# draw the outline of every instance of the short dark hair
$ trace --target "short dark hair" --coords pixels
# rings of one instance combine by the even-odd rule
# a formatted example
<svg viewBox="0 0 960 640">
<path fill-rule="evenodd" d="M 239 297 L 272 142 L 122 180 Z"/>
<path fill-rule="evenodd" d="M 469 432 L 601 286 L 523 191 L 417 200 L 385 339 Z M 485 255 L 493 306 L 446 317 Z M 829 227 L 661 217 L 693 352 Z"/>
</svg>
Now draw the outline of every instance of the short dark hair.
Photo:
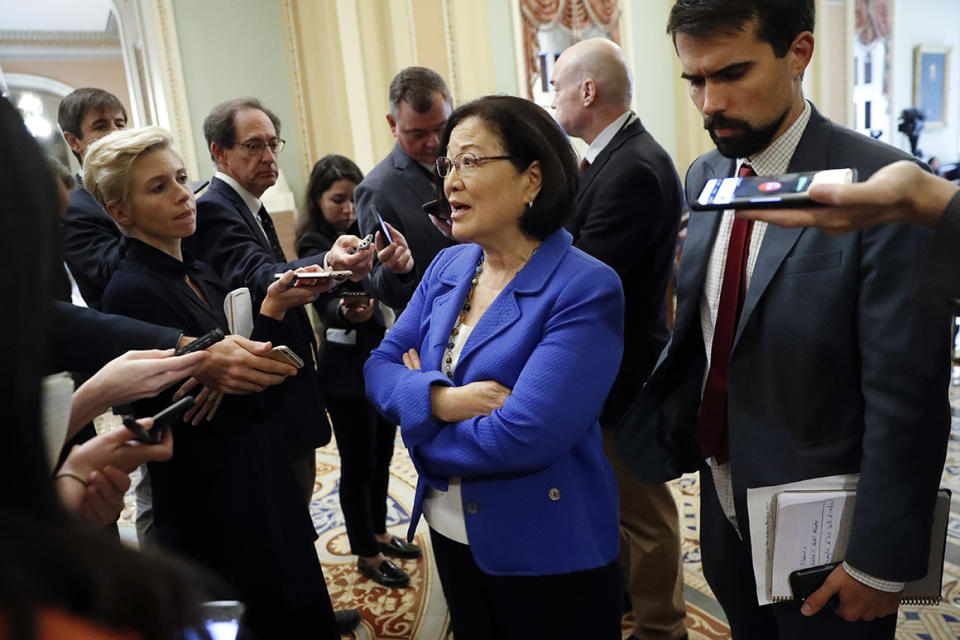
<svg viewBox="0 0 960 640">
<path fill-rule="evenodd" d="M 670 12 L 666 32 L 676 41 L 676 34 L 681 33 L 696 37 L 702 37 L 723 33 L 733 33 L 741 30 L 753 19 L 757 20 L 756 38 L 770 44 L 776 56 L 781 58 L 785 56 L 796 36 L 805 31 L 813 32 L 815 21 L 815 0 L 676 0 Z"/>
<path fill-rule="evenodd" d="M 127 116 L 125 108 L 118 98 L 109 92 L 101 89 L 88 87 L 77 89 L 63 98 L 58 107 L 58 122 L 60 129 L 64 132 L 69 132 L 77 136 L 82 136 L 81 125 L 83 119 L 89 111 L 107 108 L 121 112 L 126 120 Z"/>
<path fill-rule="evenodd" d="M 576 155 L 562 129 L 544 109 L 529 100 L 506 95 L 490 95 L 472 101 L 456 109 L 449 118 L 440 141 L 439 155 L 445 155 L 451 132 L 461 122 L 470 117 L 477 117 L 499 137 L 518 172 L 527 169 L 533 161 L 539 161 L 542 174 L 541 189 L 531 206 L 526 208 L 520 218 L 520 226 L 522 230 L 542 240 L 563 226 L 573 209 L 575 196 L 579 187 L 579 173 Z M 449 210 L 442 180 L 438 180 L 438 199 L 443 209 Z"/>
<path fill-rule="evenodd" d="M 406 102 L 418 113 L 424 113 L 433 107 L 434 93 L 439 92 L 447 102 L 452 104 L 452 99 L 446 83 L 438 73 L 426 67 L 412 66 L 403 69 L 395 75 L 390 84 L 389 91 L 390 106 L 391 112 L 395 118 L 401 102 Z"/>
<path fill-rule="evenodd" d="M 316 201 L 336 182 L 345 179 L 357 184 L 361 182 L 363 178 L 362 172 L 354 162 L 345 156 L 334 154 L 329 154 L 317 161 L 312 169 L 305 193 L 305 205 L 306 213 L 297 231 L 296 236 L 297 242 L 308 231 L 323 231 L 329 226 L 324 218 L 320 207 Z"/>
<path fill-rule="evenodd" d="M 250 109 L 256 109 L 262 111 L 271 121 L 278 136 L 280 135 L 281 123 L 278 117 L 257 99 L 252 97 L 244 97 L 224 101 L 214 106 L 204 120 L 203 125 L 203 131 L 211 158 L 215 160 L 210 146 L 215 142 L 221 147 L 227 149 L 232 148 L 236 142 L 235 116 L 238 112 Z"/>
<path fill-rule="evenodd" d="M 111 93 L 102 89 L 86 87 L 77 89 L 63 98 L 59 104 L 57 118 L 59 127 L 63 133 L 68 132 L 78 137 L 82 137 L 81 124 L 88 112 L 95 110 L 109 109 L 121 112 L 125 120 L 129 119 L 125 108 L 118 98 Z M 70 149 L 78 162 L 83 162 L 80 154 Z"/>
</svg>

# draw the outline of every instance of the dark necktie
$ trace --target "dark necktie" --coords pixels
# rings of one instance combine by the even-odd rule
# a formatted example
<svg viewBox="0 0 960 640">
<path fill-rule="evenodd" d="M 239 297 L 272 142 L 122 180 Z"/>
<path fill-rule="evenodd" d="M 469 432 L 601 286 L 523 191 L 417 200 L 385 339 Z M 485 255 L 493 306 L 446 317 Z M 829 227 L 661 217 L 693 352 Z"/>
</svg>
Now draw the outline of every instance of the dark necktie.
<svg viewBox="0 0 960 640">
<path fill-rule="evenodd" d="M 723 276 L 711 352 L 711 363 L 702 398 L 696 430 L 696 438 L 702 454 L 705 458 L 713 456 L 722 464 L 729 460 L 728 434 L 727 387 L 727 371 L 739 315 L 746 292 L 746 267 L 753 221 L 735 218 L 730 236 Z M 737 174 L 741 177 L 756 175 L 751 166 L 743 164 Z"/>
<path fill-rule="evenodd" d="M 265 207 L 261 204 L 258 215 L 267 239 L 275 258 L 278 262 L 287 263 L 286 258 L 277 236 L 274 224 Z"/>
<path fill-rule="evenodd" d="M 591 163 L 590 162 L 585 156 L 581 161 L 580 166 L 580 174 L 584 173 Z"/>
</svg>

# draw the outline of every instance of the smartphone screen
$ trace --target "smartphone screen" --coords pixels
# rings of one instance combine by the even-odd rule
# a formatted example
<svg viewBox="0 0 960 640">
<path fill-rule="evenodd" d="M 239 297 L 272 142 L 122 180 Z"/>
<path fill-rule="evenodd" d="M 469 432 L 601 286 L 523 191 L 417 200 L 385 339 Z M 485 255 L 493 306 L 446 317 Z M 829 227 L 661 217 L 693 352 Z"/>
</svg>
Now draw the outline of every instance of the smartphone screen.
<svg viewBox="0 0 960 640">
<path fill-rule="evenodd" d="M 854 169 L 835 169 L 829 170 L 786 174 L 775 176 L 734 177 L 708 180 L 696 202 L 689 204 L 692 210 L 712 210 L 814 206 L 818 204 L 808 198 L 809 189 L 813 184 L 842 183 L 852 183 L 856 174 Z"/>
<path fill-rule="evenodd" d="M 378 211 L 374 210 L 379 222 L 379 226 L 382 236 L 384 239 L 384 244 L 388 245 L 392 243 L 392 238 L 388 229 L 381 216 Z"/>
</svg>

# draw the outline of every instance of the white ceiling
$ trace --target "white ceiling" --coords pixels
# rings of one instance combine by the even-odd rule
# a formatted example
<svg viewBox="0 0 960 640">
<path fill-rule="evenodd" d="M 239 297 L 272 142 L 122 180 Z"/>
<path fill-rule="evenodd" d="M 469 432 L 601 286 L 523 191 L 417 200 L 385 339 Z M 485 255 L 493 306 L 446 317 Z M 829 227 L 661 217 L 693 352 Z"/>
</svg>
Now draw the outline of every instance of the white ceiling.
<svg viewBox="0 0 960 640">
<path fill-rule="evenodd" d="M 112 4 L 111 0 L 0 0 L 0 30 L 17 30 L 102 31 L 106 30 Z"/>
</svg>

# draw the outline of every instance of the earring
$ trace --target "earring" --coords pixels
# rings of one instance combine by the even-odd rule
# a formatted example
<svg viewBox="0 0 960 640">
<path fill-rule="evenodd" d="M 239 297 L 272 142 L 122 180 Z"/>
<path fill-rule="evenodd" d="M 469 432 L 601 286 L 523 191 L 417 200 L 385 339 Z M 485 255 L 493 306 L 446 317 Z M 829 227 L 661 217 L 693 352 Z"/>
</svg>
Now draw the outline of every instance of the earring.
<svg viewBox="0 0 960 640">
<path fill-rule="evenodd" d="M 533 204 L 533 202 L 532 200 L 527 202 L 527 207 L 528 209 L 532 208 Z"/>
</svg>

